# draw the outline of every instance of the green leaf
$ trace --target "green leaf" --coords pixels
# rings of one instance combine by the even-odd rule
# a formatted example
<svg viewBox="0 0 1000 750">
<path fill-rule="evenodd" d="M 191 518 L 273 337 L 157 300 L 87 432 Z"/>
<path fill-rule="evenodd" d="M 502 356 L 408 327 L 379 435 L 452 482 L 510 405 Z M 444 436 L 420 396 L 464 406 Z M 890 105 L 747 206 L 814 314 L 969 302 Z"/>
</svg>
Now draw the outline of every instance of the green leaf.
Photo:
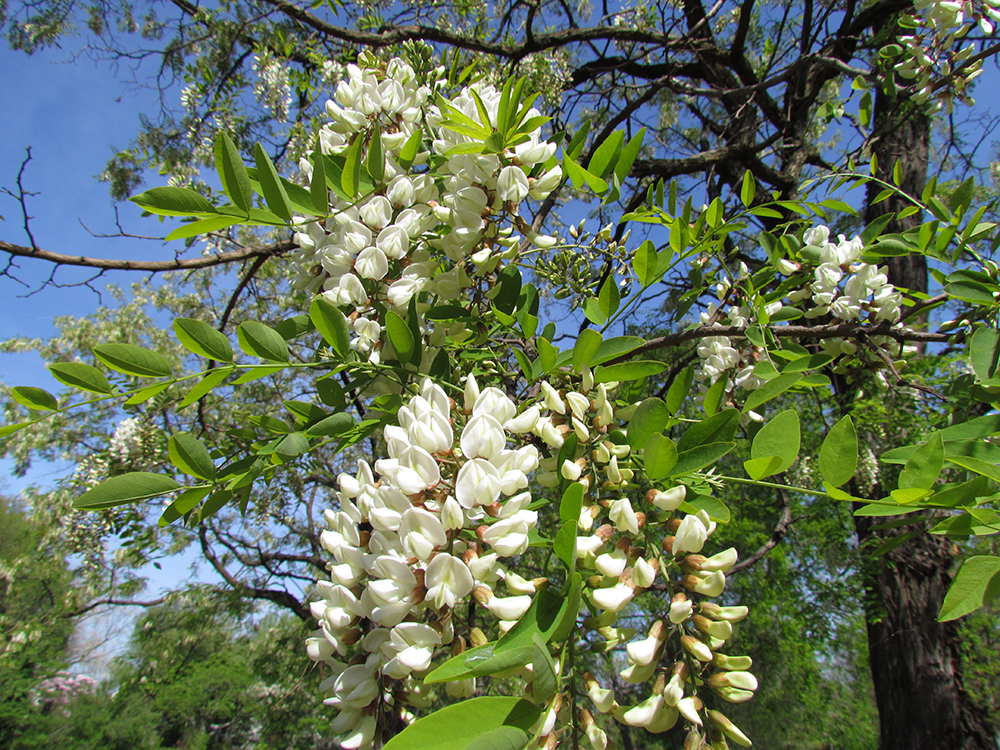
<svg viewBox="0 0 1000 750">
<path fill-rule="evenodd" d="M 257 143 L 254 150 L 258 178 L 266 204 L 271 211 L 285 221 L 292 221 L 292 207 L 287 193 L 272 161 L 261 145 Z"/>
<path fill-rule="evenodd" d="M 341 177 L 341 186 L 344 192 L 351 201 L 357 198 L 361 178 L 363 134 L 357 133 L 354 138 L 346 153 L 344 167 Z"/>
<path fill-rule="evenodd" d="M 603 338 L 600 333 L 590 328 L 587 328 L 580 332 L 572 353 L 572 362 L 574 370 L 581 372 L 584 367 L 590 367 L 591 363 L 598 351 L 603 341 Z"/>
<path fill-rule="evenodd" d="M 751 479 L 757 481 L 773 474 L 780 473 L 779 468 L 782 463 L 782 459 L 777 456 L 765 456 L 744 461 L 743 465 L 746 472 Z"/>
<path fill-rule="evenodd" d="M 208 481 L 214 481 L 216 474 L 216 468 L 206 447 L 198 440 L 192 436 L 185 433 L 177 433 L 170 438 L 168 445 L 168 454 L 171 461 L 176 467 L 186 474 Z"/>
<path fill-rule="evenodd" d="M 486 696 L 457 702 L 418 720 L 393 737 L 383 746 L 383 750 L 489 750 L 512 750 L 516 747 L 523 747 L 529 738 L 528 732 L 541 713 L 541 709 L 527 701 L 512 697 Z M 521 735 L 516 735 L 516 740 L 505 730 L 500 734 L 492 734 L 496 729 L 509 728 L 523 733 L 523 744 L 518 745 Z M 477 745 L 488 736 L 489 740 L 484 746 Z M 488 743 L 501 742 L 495 746 Z"/>
<path fill-rule="evenodd" d="M 3 438 L 15 433 L 31 425 L 35 424 L 35 422 L 23 422 L 21 423 L 8 424 L 0 426 L 0 438 Z"/>
<path fill-rule="evenodd" d="M 374 127 L 368 151 L 367 168 L 369 173 L 376 182 L 382 181 L 385 171 L 385 153 L 383 147 L 381 135 L 381 129 L 377 122 Z"/>
<path fill-rule="evenodd" d="M 746 207 L 750 207 L 756 195 L 756 183 L 753 175 L 749 170 L 745 172 L 742 183 L 740 195 L 741 203 Z"/>
<path fill-rule="evenodd" d="M 943 622 L 956 619 L 977 609 L 993 599 L 1000 591 L 1000 558 L 991 556 L 972 556 L 964 562 L 947 593 L 937 620 Z"/>
<path fill-rule="evenodd" d="M 225 229 L 231 226 L 242 223 L 243 219 L 223 216 L 217 216 L 186 223 L 170 232 L 164 239 L 170 241 L 198 236 Z"/>
<path fill-rule="evenodd" d="M 799 419 L 796 411 L 790 409 L 780 413 L 765 424 L 757 433 L 753 441 L 751 451 L 751 459 L 757 459 L 775 457 L 780 458 L 777 467 L 771 469 L 769 474 L 753 477 L 755 480 L 773 474 L 784 472 L 794 463 L 798 456 L 800 445 L 800 428 Z"/>
<path fill-rule="evenodd" d="M 668 368 L 664 362 L 640 360 L 618 364 L 598 367 L 594 374 L 595 383 L 621 382 L 641 379 L 657 374 Z"/>
<path fill-rule="evenodd" d="M 858 459 L 858 441 L 856 431 L 850 416 L 846 415 L 836 423 L 824 440 L 819 453 L 818 465 L 821 476 L 826 483 L 833 487 L 839 487 L 848 482 L 855 475 Z"/>
<path fill-rule="evenodd" d="M 329 199 L 325 169 L 325 161 L 323 157 L 319 135 L 317 134 L 311 159 L 313 169 L 310 184 L 310 195 L 313 206 L 322 216 L 329 212 Z"/>
<path fill-rule="evenodd" d="M 668 389 L 665 401 L 669 412 L 672 415 L 677 414 L 684 401 L 691 391 L 694 380 L 694 367 L 693 365 L 686 368 L 678 374 L 671 383 Z"/>
<path fill-rule="evenodd" d="M 530 738 L 527 732 L 521 728 L 509 726 L 501 726 L 488 731 L 478 736 L 465 746 L 465 750 L 521 750 L 527 745 Z"/>
<path fill-rule="evenodd" d="M 113 389 L 103 372 L 92 366 L 81 363 L 53 363 L 47 367 L 53 377 L 58 381 L 66 385 L 90 392 L 105 394 L 111 393 Z"/>
<path fill-rule="evenodd" d="M 1000 378 L 997 374 L 998 367 L 1000 367 L 1000 330 L 989 328 L 982 328 L 975 331 L 972 336 L 969 349 L 972 366 L 980 382 L 985 385 L 1000 385 Z"/>
<path fill-rule="evenodd" d="M 14 400 L 30 409 L 42 411 L 54 411 L 59 408 L 57 398 L 45 390 L 37 387 L 29 386 L 19 386 L 12 389 L 12 396 Z"/>
<path fill-rule="evenodd" d="M 640 151 L 646 130 L 644 126 L 636 135 L 632 137 L 624 147 L 614 169 L 614 173 L 619 183 L 624 183 L 629 174 L 634 163 Z"/>
<path fill-rule="evenodd" d="M 226 368 L 222 369 L 215 369 L 207 373 L 197 385 L 191 389 L 179 405 L 179 408 L 184 408 L 198 401 L 217 386 L 225 380 L 228 375 L 232 372 L 232 368 Z"/>
<path fill-rule="evenodd" d="M 213 360 L 227 363 L 233 361 L 233 351 L 228 337 L 204 322 L 189 318 L 178 318 L 173 321 L 173 328 L 180 343 L 195 354 Z"/>
<path fill-rule="evenodd" d="M 410 168 L 417 155 L 422 144 L 423 133 L 418 127 L 401 147 L 397 160 L 398 164 L 406 171 Z"/>
<path fill-rule="evenodd" d="M 338 412 L 309 427 L 304 431 L 306 436 L 315 437 L 335 437 L 343 434 L 356 426 L 356 422 L 352 416 L 345 412 Z"/>
<path fill-rule="evenodd" d="M 797 373 L 787 373 L 769 381 L 757 390 L 750 393 L 744 406 L 743 411 L 744 414 L 755 409 L 761 405 L 783 393 L 795 385 L 800 381 L 802 376 Z"/>
<path fill-rule="evenodd" d="M 547 645 L 537 634 L 533 634 L 532 679 L 532 694 L 535 703 L 543 704 L 556 692 L 558 680 L 556 667 Z"/>
<path fill-rule="evenodd" d="M 171 373 L 170 366 L 166 359 L 157 353 L 144 348 L 128 344 L 106 344 L 93 347 L 93 351 L 96 357 L 113 370 L 129 375 L 144 377 L 169 377 Z"/>
<path fill-rule="evenodd" d="M 646 398 L 637 408 L 628 424 L 627 437 L 628 443 L 634 451 L 645 446 L 653 434 L 661 433 L 667 425 L 670 415 L 664 402 L 660 398 Z"/>
<path fill-rule="evenodd" d="M 215 165 L 225 192 L 236 207 L 248 215 L 252 206 L 252 186 L 244 164 L 237 148 L 227 133 L 220 130 L 217 135 L 215 146 Z"/>
<path fill-rule="evenodd" d="M 633 268 L 640 283 L 644 289 L 659 281 L 662 277 L 657 273 L 659 262 L 655 246 L 652 241 L 646 239 L 633 254 Z"/>
<path fill-rule="evenodd" d="M 618 130 L 605 140 L 596 150 L 587 167 L 587 171 L 600 178 L 604 178 L 610 173 L 615 163 L 615 159 L 621 151 L 624 140 L 624 131 Z"/>
<path fill-rule="evenodd" d="M 670 475 L 678 460 L 678 450 L 673 440 L 661 434 L 657 433 L 650 436 L 645 445 L 643 457 L 644 468 L 647 478 L 651 481 L 657 481 Z"/>
<path fill-rule="evenodd" d="M 719 523 L 729 523 L 731 519 L 731 514 L 727 506 L 720 499 L 710 496 L 697 494 L 693 496 L 689 494 L 687 499 L 679 508 L 686 513 L 695 514 L 702 510 L 706 511 L 711 519 Z"/>
<path fill-rule="evenodd" d="M 499 274 L 497 280 L 499 288 L 494 300 L 494 304 L 499 310 L 507 315 L 511 315 L 516 309 L 521 290 L 522 282 L 520 271 L 516 265 L 510 263 Z"/>
<path fill-rule="evenodd" d="M 931 489 L 936 482 L 943 468 L 945 455 L 944 446 L 940 433 L 934 433 L 932 437 L 912 453 L 900 475 L 898 485 L 900 489 Z"/>
<path fill-rule="evenodd" d="M 333 351 L 342 358 L 346 356 L 350 349 L 350 330 L 346 318 L 340 310 L 324 296 L 320 295 L 315 297 L 310 307 L 309 316 L 316 328 Z"/>
<path fill-rule="evenodd" d="M 232 385 L 240 385 L 260 379 L 276 373 L 286 369 L 286 365 L 282 364 L 270 365 L 257 366 L 249 369 L 237 379 L 233 381 Z"/>
<path fill-rule="evenodd" d="M 308 439 L 302 432 L 293 432 L 284 437 L 274 449 L 274 453 L 285 459 L 290 459 L 307 452 L 310 448 L 310 444 Z"/>
<path fill-rule="evenodd" d="M 130 200 L 148 212 L 159 215 L 180 216 L 203 215 L 213 215 L 217 213 L 216 208 L 203 196 L 191 189 L 178 187 L 156 187 L 133 196 Z"/>
<path fill-rule="evenodd" d="M 189 512 L 210 492 L 212 488 L 207 486 L 192 488 L 181 492 L 173 502 L 165 509 L 158 522 L 158 526 L 162 528 L 167 526 L 171 523 Z"/>
<path fill-rule="evenodd" d="M 316 330 L 314 325 L 308 315 L 301 314 L 292 316 L 281 321 L 273 327 L 274 329 L 286 342 Z"/>
<path fill-rule="evenodd" d="M 633 336 L 621 336 L 608 339 L 602 341 L 590 364 L 592 367 L 620 357 L 638 348 L 644 344 L 645 340 L 641 338 Z"/>
<path fill-rule="evenodd" d="M 689 427 L 680 438 L 678 449 L 683 452 L 691 449 L 699 445 L 715 442 L 727 442 L 734 439 L 739 423 L 739 412 L 735 409 L 728 409 Z"/>
<path fill-rule="evenodd" d="M 870 123 L 872 118 L 873 102 L 871 92 L 866 90 L 862 95 L 859 106 L 859 120 L 862 126 L 867 128 Z M 873 164 L 872 172 L 873 176 L 877 170 Z"/>
<path fill-rule="evenodd" d="M 561 522 L 578 522 L 582 509 L 582 503 L 585 492 L 585 486 L 579 482 L 572 482 L 564 491 L 561 499 L 559 513 Z"/>
<path fill-rule="evenodd" d="M 412 331 L 405 321 L 394 311 L 390 310 L 386 312 L 386 331 L 389 341 L 392 345 L 399 361 L 404 364 L 410 362 L 416 351 L 416 346 Z"/>
<path fill-rule="evenodd" d="M 711 385 L 705 395 L 703 402 L 703 408 L 707 417 L 715 416 L 725 394 L 728 383 L 728 376 L 722 376 Z"/>
<path fill-rule="evenodd" d="M 134 405 L 143 403 L 161 393 L 169 387 L 171 383 L 159 383 L 141 389 L 136 392 L 125 401 L 125 405 Z"/>
<path fill-rule="evenodd" d="M 257 321 L 246 321 L 238 326 L 237 333 L 241 349 L 246 353 L 272 362 L 289 362 L 288 346 L 283 337 L 275 330 Z"/>
<path fill-rule="evenodd" d="M 946 459 L 950 462 L 968 470 L 994 480 L 1000 482 L 1000 468 L 995 464 L 972 457 L 960 456 L 956 456 Z"/>
<path fill-rule="evenodd" d="M 605 281 L 600 288 L 598 298 L 600 309 L 604 313 L 605 318 L 609 318 L 617 312 L 620 304 L 620 293 L 616 277 L 612 273 Z"/>
<path fill-rule="evenodd" d="M 110 478 L 85 493 L 73 502 L 73 508 L 84 510 L 104 509 L 165 495 L 182 487 L 170 477 L 146 472 L 131 472 Z"/>
<path fill-rule="evenodd" d="M 580 576 L 573 576 L 570 590 L 566 596 L 546 588 L 536 594 L 528 610 L 513 627 L 496 642 L 467 651 L 448 660 L 425 677 L 424 682 L 428 684 L 482 676 L 530 663 L 533 643 L 533 635 L 537 634 L 546 642 L 557 638 L 564 639 L 572 629 L 580 604 Z"/>
<path fill-rule="evenodd" d="M 608 316 L 603 310 L 599 298 L 589 297 L 584 300 L 583 310 L 585 315 L 588 320 L 596 325 L 603 325 L 607 320 Z"/>
<path fill-rule="evenodd" d="M 736 444 L 732 442 L 717 442 L 701 445 L 679 453 L 677 462 L 670 473 L 671 477 L 681 476 L 707 467 L 716 463 L 724 456 L 734 449 Z"/>
<path fill-rule="evenodd" d="M 577 539 L 577 520 L 563 522 L 553 542 L 553 551 L 556 556 L 565 566 L 571 574 L 575 569 L 576 561 Z"/>
</svg>

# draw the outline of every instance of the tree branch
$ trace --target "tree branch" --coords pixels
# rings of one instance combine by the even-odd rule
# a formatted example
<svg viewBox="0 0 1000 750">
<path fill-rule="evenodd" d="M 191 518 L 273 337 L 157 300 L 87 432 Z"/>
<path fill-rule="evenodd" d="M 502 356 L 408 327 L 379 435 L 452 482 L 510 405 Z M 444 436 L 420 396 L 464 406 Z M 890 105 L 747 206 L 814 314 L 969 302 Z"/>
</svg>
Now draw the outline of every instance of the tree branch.
<svg viewBox="0 0 1000 750">
<path fill-rule="evenodd" d="M 179 270 L 188 270 L 212 267 L 254 258 L 267 258 L 279 256 L 295 248 L 295 244 L 290 240 L 257 247 L 247 247 L 214 255 L 166 261 L 149 261 L 123 260 L 70 255 L 44 250 L 40 248 L 20 246 L 0 240 L 0 251 L 16 257 L 32 258 L 49 262 L 58 265 L 76 266 L 106 270 L 123 270 L 156 273 Z"/>
</svg>

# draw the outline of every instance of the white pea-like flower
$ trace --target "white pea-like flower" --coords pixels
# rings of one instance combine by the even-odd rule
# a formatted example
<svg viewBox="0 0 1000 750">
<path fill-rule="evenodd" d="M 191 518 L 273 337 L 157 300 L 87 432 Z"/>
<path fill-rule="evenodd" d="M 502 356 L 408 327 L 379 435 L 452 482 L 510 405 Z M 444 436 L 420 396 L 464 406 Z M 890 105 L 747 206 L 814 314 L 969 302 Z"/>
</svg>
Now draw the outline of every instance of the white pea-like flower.
<svg viewBox="0 0 1000 750">
<path fill-rule="evenodd" d="M 507 166 L 502 169 L 497 179 L 497 195 L 503 201 L 509 201 L 519 204 L 528 196 L 529 188 L 528 179 L 521 167 L 513 166 Z"/>
<path fill-rule="evenodd" d="M 682 521 L 675 535 L 673 546 L 673 554 L 678 555 L 688 552 L 697 553 L 701 551 L 708 536 L 708 529 L 697 515 L 687 515 Z"/>
<path fill-rule="evenodd" d="M 434 603 L 435 608 L 454 607 L 457 601 L 464 599 L 473 589 L 475 584 L 471 573 L 463 561 L 449 554 L 442 553 L 435 556 L 426 568 L 425 583 L 427 590 L 426 599 Z"/>
</svg>

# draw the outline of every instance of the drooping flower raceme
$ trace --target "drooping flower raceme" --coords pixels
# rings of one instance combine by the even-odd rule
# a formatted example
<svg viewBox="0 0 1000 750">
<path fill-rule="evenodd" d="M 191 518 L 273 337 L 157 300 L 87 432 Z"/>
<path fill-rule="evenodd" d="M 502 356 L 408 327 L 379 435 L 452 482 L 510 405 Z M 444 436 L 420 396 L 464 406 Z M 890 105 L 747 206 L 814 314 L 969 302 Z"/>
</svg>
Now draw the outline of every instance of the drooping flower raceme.
<svg viewBox="0 0 1000 750">
<path fill-rule="evenodd" d="M 348 736 L 343 746 L 364 746 L 373 741 L 364 710 L 387 698 L 385 678 L 398 680 L 427 673 L 435 648 L 453 642 L 452 611 L 478 589 L 485 609 L 501 619 L 516 620 L 527 609 L 536 586 L 507 571 L 504 560 L 524 553 L 538 516 L 529 506 L 528 477 L 538 466 L 538 450 L 532 445 L 509 448 L 510 422 L 517 414 L 514 403 L 495 387 L 482 390 L 464 415 L 438 386 L 425 379 L 421 391 L 398 410 L 398 425 L 384 428 L 388 456 L 375 462 L 374 469 L 362 459 L 355 475 L 340 475 L 339 509 L 328 511 L 320 543 L 332 557 L 330 580 L 318 582 L 312 612 L 321 626 L 308 643 L 310 657 L 327 665 L 333 673 L 322 685 L 329 704 L 341 710 L 339 731 Z M 451 424 L 456 418 L 465 422 L 456 446 Z M 506 593 L 496 587 L 505 577 L 515 581 Z M 354 652 L 364 656 L 363 664 L 343 660 Z M 480 543 L 468 541 L 462 530 L 478 533 Z"/>
<path fill-rule="evenodd" d="M 458 111 L 462 117 L 483 120 L 477 102 L 484 105 L 491 125 L 497 122 L 500 92 L 485 84 L 464 90 L 449 103 L 432 103 L 445 81 L 430 74 L 422 83 L 409 63 L 397 58 L 383 65 L 347 66 L 348 79 L 340 83 L 326 108 L 331 120 L 320 132 L 319 142 L 327 168 L 334 171 L 353 150 L 377 140 L 383 149 L 382 165 L 364 169 L 359 198 L 345 194 L 338 182 L 330 192 L 330 216 L 324 220 L 296 219 L 295 286 L 321 293 L 338 307 L 349 310 L 355 337 L 352 345 L 376 364 L 395 355 L 380 316 L 386 308 L 405 317 L 412 300 L 423 313 L 430 305 L 421 297 L 426 293 L 444 303 L 458 299 L 466 289 L 482 285 L 517 253 L 521 237 L 514 235 L 515 224 L 528 231 L 528 239 L 543 242 L 519 218 L 519 205 L 525 198 L 544 199 L 562 180 L 561 168 L 554 162 L 555 145 L 543 141 L 537 128 L 503 153 L 468 153 L 472 138 L 449 128 L 449 112 Z M 446 327 L 420 319 L 420 370 L 427 373 L 446 334 L 457 340 L 474 334 L 459 322 Z M 434 175 L 426 170 L 429 159 L 445 159 Z M 308 178 L 312 175 L 313 163 L 304 159 L 300 166 Z M 545 120 L 531 108 L 524 117 Z M 388 386 L 382 379 L 374 387 Z"/>
<path fill-rule="evenodd" d="M 903 296 L 888 280 L 886 269 L 860 260 L 864 247 L 860 238 L 847 239 L 842 234 L 837 241 L 832 241 L 828 227 L 818 226 L 805 231 L 802 257 L 815 265 L 810 266 L 783 259 L 776 264 L 777 270 L 786 277 L 795 277 L 810 269 L 812 276 L 803 276 L 801 286 L 774 298 L 757 296 L 723 310 L 714 304 L 701 314 L 701 324 L 719 327 L 726 325 L 745 327 L 761 321 L 762 311 L 770 320 L 780 312 L 784 319 L 831 317 L 838 322 L 861 322 L 899 324 L 903 305 Z M 703 399 L 711 386 L 725 377 L 725 395 L 728 399 L 736 389 L 752 391 L 761 387 L 768 378 L 776 376 L 778 367 L 759 367 L 767 352 L 747 340 L 737 343 L 733 338 L 721 335 L 703 338 L 696 347 L 699 360 L 694 379 L 699 383 L 699 399 Z M 841 337 L 829 337 L 819 341 L 823 351 L 841 362 L 833 366 L 839 374 L 849 374 L 858 346 L 854 341 Z M 880 349 L 888 358 L 907 353 L 888 336 L 868 336 L 866 345 Z M 726 281 L 719 286 L 720 298 L 730 298 L 741 293 Z M 773 365 L 765 359 L 765 365 Z"/>
</svg>

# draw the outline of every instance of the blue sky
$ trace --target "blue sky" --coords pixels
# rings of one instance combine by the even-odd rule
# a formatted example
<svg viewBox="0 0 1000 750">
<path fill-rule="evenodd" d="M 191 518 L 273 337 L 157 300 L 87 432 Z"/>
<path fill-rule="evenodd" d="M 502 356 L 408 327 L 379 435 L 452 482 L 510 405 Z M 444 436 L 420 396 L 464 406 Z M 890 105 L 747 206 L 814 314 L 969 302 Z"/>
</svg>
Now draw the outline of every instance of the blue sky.
<svg viewBox="0 0 1000 750">
<path fill-rule="evenodd" d="M 74 60 L 68 51 L 48 50 L 30 56 L 0 48 L 0 95 L 5 103 L 5 115 L 0 122 L 0 185 L 13 190 L 26 147 L 32 146 L 32 159 L 24 173 L 25 188 L 39 194 L 30 200 L 31 227 L 39 247 L 57 252 L 106 257 L 121 257 L 172 252 L 134 240 L 91 237 L 81 222 L 96 234 L 115 232 L 114 206 L 106 185 L 96 180 L 116 146 L 124 147 L 139 127 L 139 113 L 156 105 L 153 92 L 116 82 L 107 65 L 99 65 L 85 58 Z M 23 296 L 46 278 L 52 269 L 46 264 L 21 261 L 16 276 L 31 286 L 28 290 L 9 278 L 0 278 L 0 293 L 5 303 L 0 309 L 0 338 L 22 335 L 43 337 L 54 333 L 53 315 L 84 315 L 99 306 L 97 295 L 86 289 L 44 289 L 29 297 Z M 28 355 L 0 355 L 0 380 L 8 384 L 40 384 L 48 377 L 38 360 Z M 7 241 L 28 246 L 18 203 L 6 195 L 0 197 L 0 237 Z M 138 233 L 155 234 L 159 225 L 139 219 L 140 211 L 127 203 L 119 207 L 124 227 Z M 70 283 L 87 277 L 76 269 L 60 269 L 56 278 Z M 129 281 L 125 273 L 107 274 L 104 279 L 123 284 Z"/>
</svg>

